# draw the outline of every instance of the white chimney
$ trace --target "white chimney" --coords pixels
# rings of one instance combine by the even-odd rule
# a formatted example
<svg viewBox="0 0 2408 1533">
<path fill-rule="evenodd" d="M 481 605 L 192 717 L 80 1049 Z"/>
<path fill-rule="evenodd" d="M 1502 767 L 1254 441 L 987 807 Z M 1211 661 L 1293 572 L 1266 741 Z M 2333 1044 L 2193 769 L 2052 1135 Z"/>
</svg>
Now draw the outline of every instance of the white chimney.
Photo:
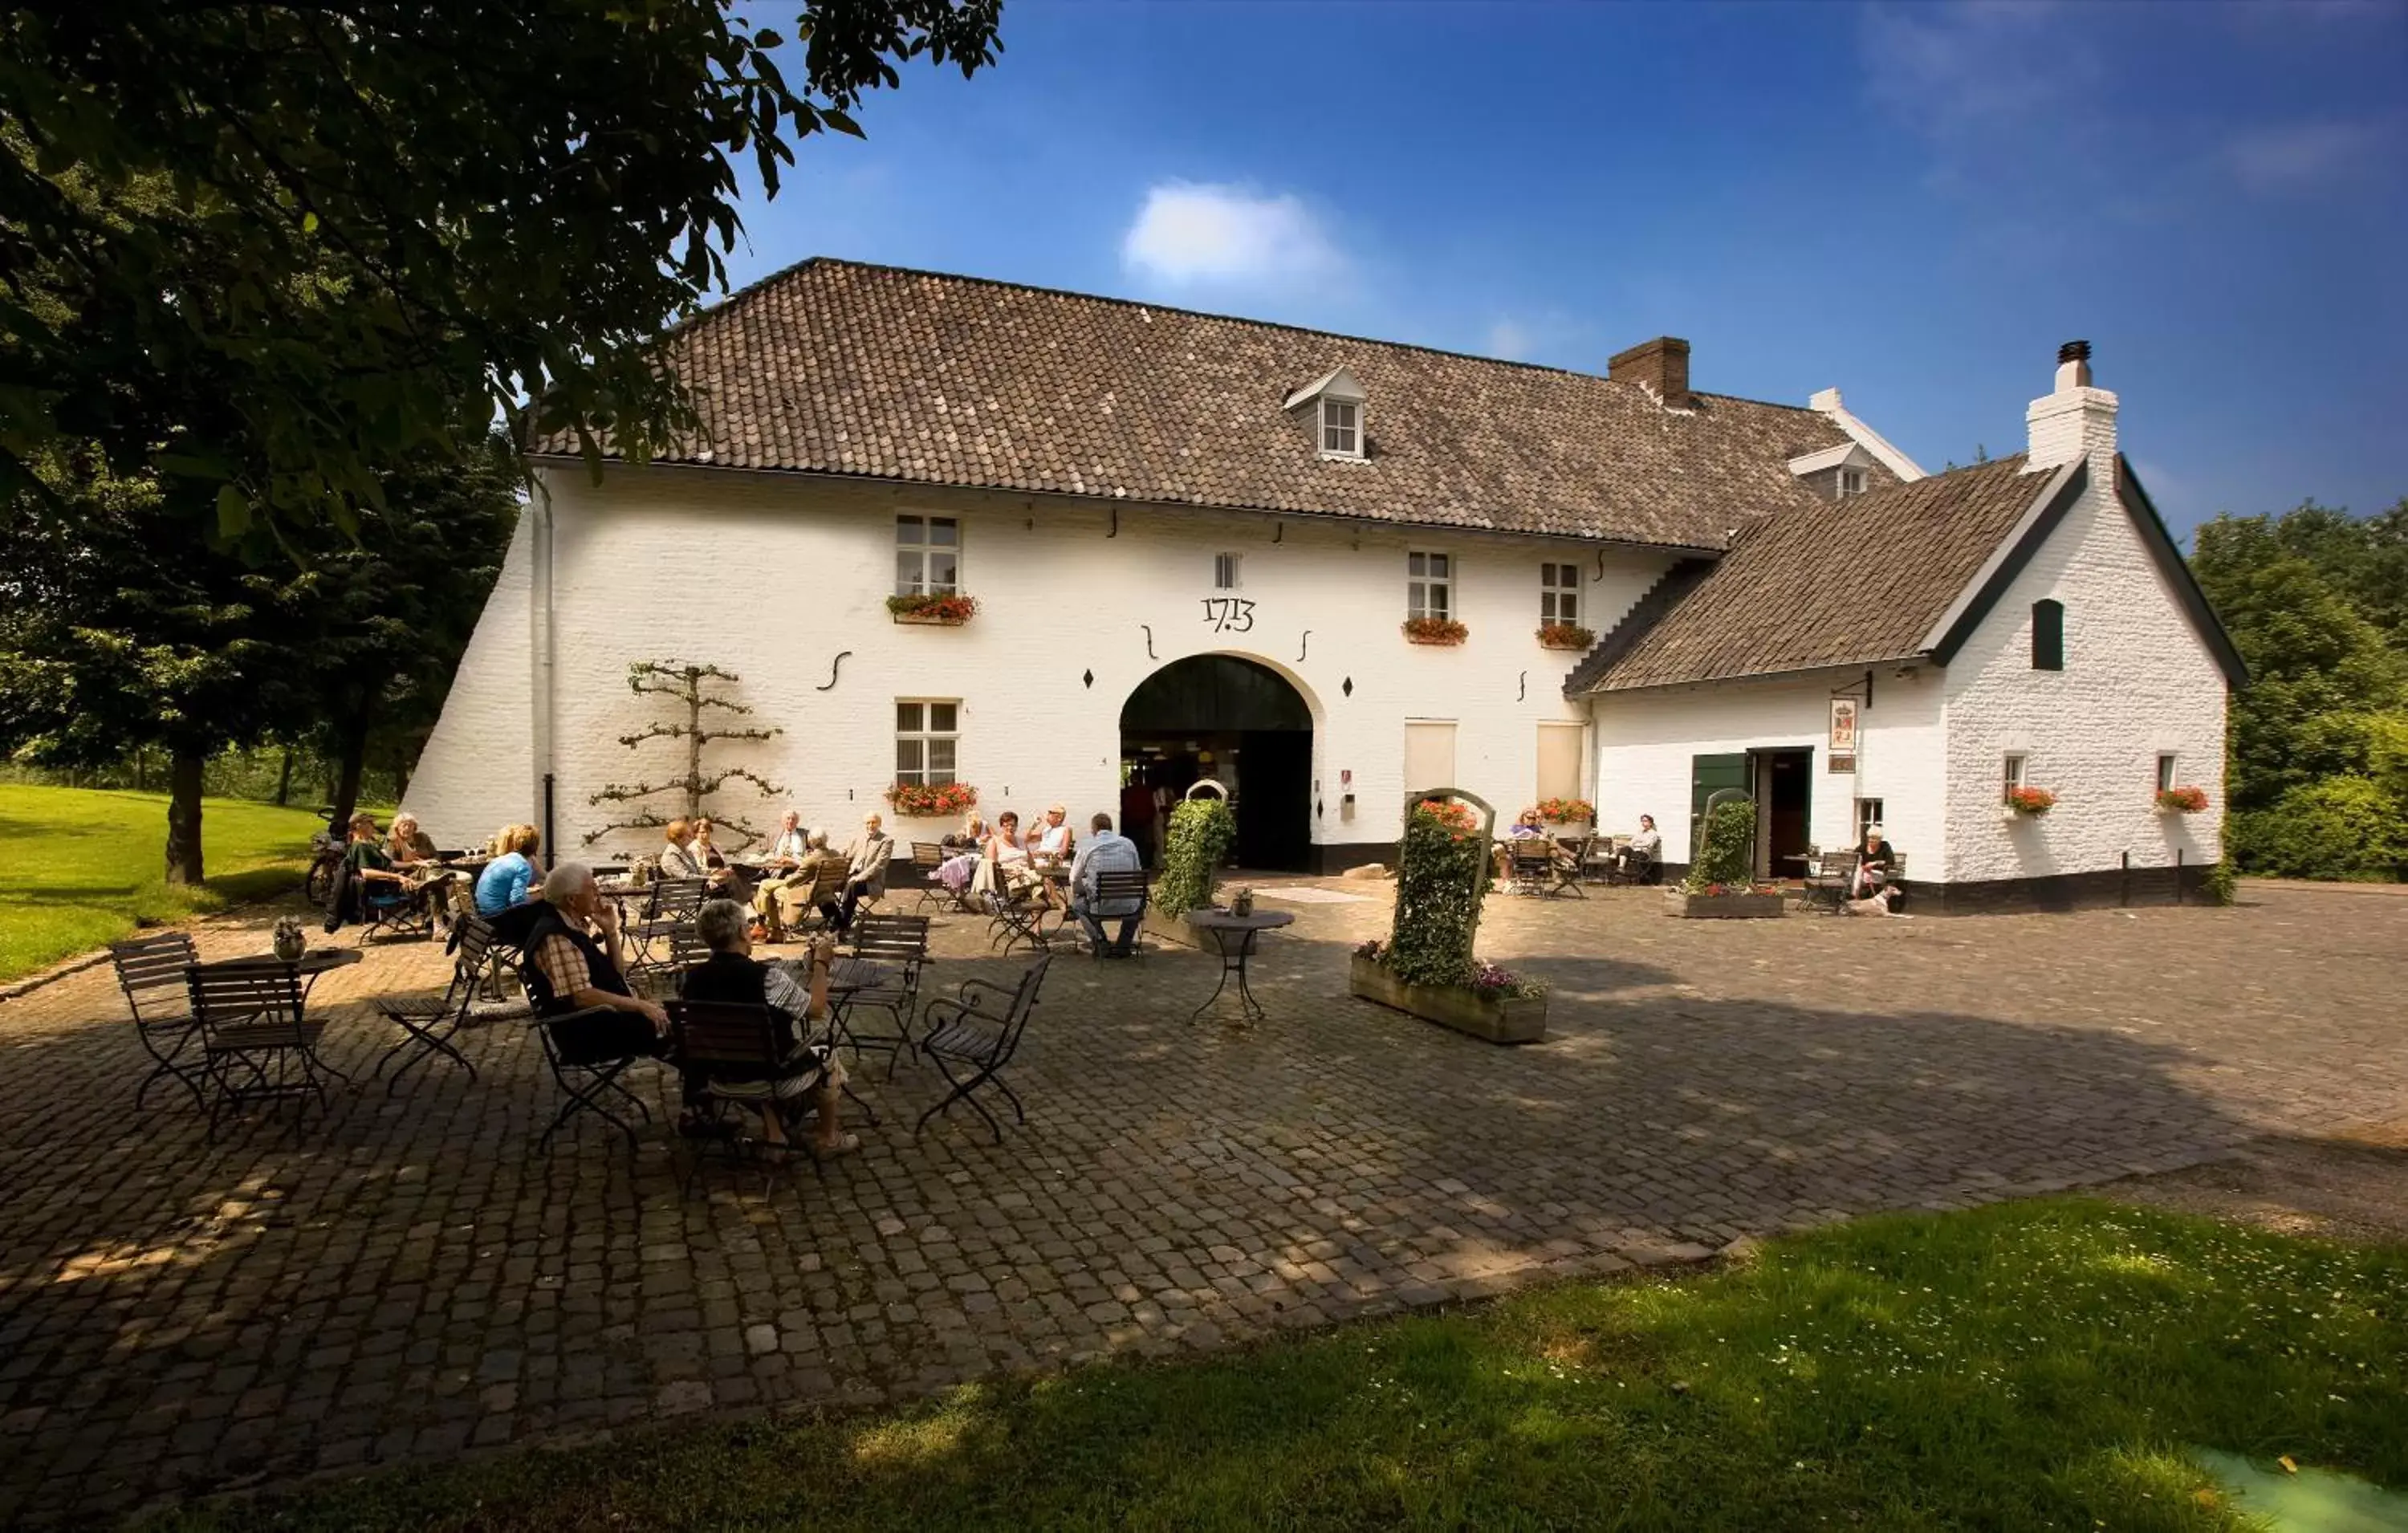
<svg viewBox="0 0 2408 1533">
<path fill-rule="evenodd" d="M 2084 457 L 2091 459 L 2093 476 L 2112 474 L 2116 448 L 2117 395 L 2091 385 L 2090 343 L 2076 339 L 2059 347 L 2054 393 L 2032 401 L 2028 408 L 2028 450 L 2027 471 L 2051 469 Z"/>
</svg>

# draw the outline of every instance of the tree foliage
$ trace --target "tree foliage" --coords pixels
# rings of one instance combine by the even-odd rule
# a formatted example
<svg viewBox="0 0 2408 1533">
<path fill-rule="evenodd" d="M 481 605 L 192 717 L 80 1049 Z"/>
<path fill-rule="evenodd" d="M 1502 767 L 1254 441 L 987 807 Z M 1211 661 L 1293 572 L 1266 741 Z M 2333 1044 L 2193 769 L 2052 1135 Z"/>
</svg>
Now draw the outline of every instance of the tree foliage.
<svg viewBox="0 0 2408 1533">
<path fill-rule="evenodd" d="M 2305 877 L 2374 876 L 2408 859 L 2408 499 L 2377 517 L 2359 519 L 2310 502 L 2277 518 L 2221 516 L 2199 527 L 2190 566 L 2251 670 L 2251 681 L 2232 700 L 2229 737 L 2229 827 L 2234 857 L 2243 870 Z"/>
<path fill-rule="evenodd" d="M 17 7 L 0 26 L 0 494 L 38 486 L 42 453 L 99 443 L 118 475 L 156 479 L 175 505 L 191 480 L 229 527 L 265 511 L 297 526 L 378 501 L 380 475 L 410 450 L 454 439 L 460 377 L 522 427 L 603 435 L 637 460 L 694 424 L 687 397 L 652 351 L 661 328 L 726 285 L 724 257 L 738 236 L 739 165 L 773 195 L 799 141 L 824 129 L 858 134 L 850 111 L 914 60 L 972 71 L 993 61 L 1000 0 L 810 0 L 797 14 L 798 54 L 721 0 L 451 0 L 227 6 L 127 0 L 122 4 Z M 157 429 L 150 404 L 205 379 L 242 429 L 181 444 Z M 255 457 L 219 451 L 228 434 L 257 447 Z"/>
</svg>

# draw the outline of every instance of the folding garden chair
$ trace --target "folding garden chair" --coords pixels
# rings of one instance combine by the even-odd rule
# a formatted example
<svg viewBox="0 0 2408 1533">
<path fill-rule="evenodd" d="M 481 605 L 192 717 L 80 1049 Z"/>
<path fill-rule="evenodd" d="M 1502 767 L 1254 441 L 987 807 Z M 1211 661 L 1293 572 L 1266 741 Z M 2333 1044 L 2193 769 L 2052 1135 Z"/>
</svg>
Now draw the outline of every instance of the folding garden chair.
<svg viewBox="0 0 2408 1533">
<path fill-rule="evenodd" d="M 156 1063 L 137 1088 L 136 1106 L 141 1108 L 152 1084 L 164 1076 L 173 1078 L 194 1094 L 196 1109 L 208 1105 L 201 1087 L 207 1072 L 203 1059 L 184 1056 L 198 1036 L 198 1023 L 189 1008 L 186 970 L 195 960 L 195 950 L 188 933 L 174 931 L 110 945 L 111 961 L 142 1043 Z"/>
<path fill-rule="evenodd" d="M 931 918 L 918 914 L 858 914 L 849 934 L 853 958 L 877 967 L 884 977 L 880 982 L 846 993 L 835 1005 L 831 1034 L 854 1051 L 856 1061 L 863 1048 L 889 1053 L 887 1078 L 891 1081 L 897 1056 L 914 1047 L 911 1029 L 917 1008 L 917 994 L 924 966 L 927 963 Z M 853 1025 L 854 1015 L 864 1008 L 886 1011 L 896 1023 L 896 1033 L 862 1035 Z"/>
<path fill-rule="evenodd" d="M 1024 944 L 1032 952 L 1045 951 L 1050 945 L 1050 936 L 1043 927 L 1044 917 L 1052 910 L 1037 886 L 1026 886 L 1020 889 L 999 888 L 986 895 L 989 920 L 988 939 L 1002 953 L 1008 955 L 1015 946 Z"/>
<path fill-rule="evenodd" d="M 671 1000 L 666 1004 L 671 1018 L 674 1054 L 681 1068 L 700 1078 L 696 1103 L 734 1131 L 767 1106 L 806 1096 L 817 1091 L 818 1067 L 801 1069 L 781 1044 L 775 1019 L 766 1005 Z M 780 1144 L 733 1131 L 726 1138 L 706 1137 L 697 1140 L 685 1185 L 689 1189 L 714 1144 L 726 1146 L 732 1159 L 745 1154 L 809 1153 L 807 1144 L 797 1138 Z M 810 1157 L 824 1181 L 825 1172 L 816 1156 Z"/>
<path fill-rule="evenodd" d="M 333 1071 L 316 1055 L 325 1024 L 304 1018 L 302 983 L 293 966 L 271 958 L 247 962 L 195 967 L 186 970 L 191 1010 L 203 1039 L 208 1078 L 216 1090 L 208 1125 L 212 1134 L 224 1109 L 255 1100 L 316 1098 L 322 1108 L 326 1105 L 325 1076 Z"/>
<path fill-rule="evenodd" d="M 1807 869 L 1797 895 L 1798 909 L 1838 913 L 1850 897 L 1860 854 L 1852 851 L 1810 852 Z"/>
<path fill-rule="evenodd" d="M 1555 876 L 1555 848 L 1547 839 L 1536 837 L 1508 841 L 1508 886 L 1513 893 L 1541 894 Z"/>
<path fill-rule="evenodd" d="M 1134 923 L 1130 926 L 1129 952 L 1133 954 L 1143 953 L 1142 922 L 1151 899 L 1147 874 L 1140 869 L 1096 870 L 1094 906 L 1096 923 L 1109 928 L 1116 923 Z M 1125 914 L 1102 914 L 1105 910 L 1125 910 Z M 1091 956 L 1101 957 L 1101 953 L 1090 946 Z"/>
<path fill-rule="evenodd" d="M 376 881 L 355 881 L 353 896 L 358 916 L 358 944 L 365 946 L 381 933 L 431 938 L 435 929 L 433 909 L 426 891 Z"/>
<path fill-rule="evenodd" d="M 396 1066 L 386 1085 L 390 1096 L 410 1067 L 438 1056 L 447 1057 L 466 1070 L 472 1082 L 478 1073 L 452 1039 L 482 1004 L 486 1017 L 526 1013 L 523 1007 L 494 1008 L 479 1000 L 485 984 L 494 941 L 493 929 L 485 920 L 472 915 L 462 919 L 452 980 L 440 997 L 391 997 L 375 1003 L 379 1013 L 403 1030 L 401 1035 L 379 1062 L 371 1078 L 382 1076 L 387 1064 Z"/>
<path fill-rule="evenodd" d="M 999 1123 L 976 1098 L 977 1090 L 991 1082 L 1011 1102 L 1017 1122 L 1025 1125 L 1023 1105 L 999 1073 L 1011 1061 L 1036 1005 L 1053 954 L 1040 952 L 1010 990 L 975 979 L 962 982 L 953 999 L 931 1001 L 923 1013 L 926 1027 L 917 1045 L 920 1053 L 935 1062 L 951 1088 L 946 1097 L 921 1116 L 914 1128 L 915 1138 L 933 1118 L 947 1111 L 957 1101 L 967 1101 L 989 1127 L 996 1144 L 1003 1142 Z"/>
<path fill-rule="evenodd" d="M 709 880 L 697 877 L 657 881 L 651 886 L 642 915 L 631 924 L 626 934 L 631 949 L 626 975 L 631 981 L 639 971 L 658 966 L 663 958 L 655 953 L 656 946 L 666 949 L 667 938 L 681 930 L 688 929 L 708 895 Z"/>
<path fill-rule="evenodd" d="M 658 1057 L 650 1048 L 636 1047 L 641 1037 L 650 1035 L 650 1024 L 639 1015 L 601 1006 L 534 1018 L 552 1073 L 566 1100 L 538 1140 L 538 1150 L 547 1150 L 554 1135 L 580 1112 L 592 1112 L 625 1135 L 631 1153 L 637 1145 L 636 1128 L 612 1110 L 606 1092 L 634 1106 L 647 1124 L 652 1120 L 649 1107 L 620 1080 L 624 1073 L 641 1059 Z"/>
<path fill-rule="evenodd" d="M 914 872 L 923 881 L 917 909 L 924 910 L 932 901 L 942 907 L 953 902 L 953 895 L 936 876 L 947 858 L 944 848 L 939 843 L 913 841 L 911 845 L 911 863 Z"/>
<path fill-rule="evenodd" d="M 841 862 L 822 863 L 814 869 L 812 881 L 807 890 L 796 885 L 796 896 L 804 906 L 796 919 L 785 924 L 790 936 L 799 936 L 827 929 L 829 924 L 821 907 L 839 901 L 846 883 L 848 869 Z"/>
</svg>

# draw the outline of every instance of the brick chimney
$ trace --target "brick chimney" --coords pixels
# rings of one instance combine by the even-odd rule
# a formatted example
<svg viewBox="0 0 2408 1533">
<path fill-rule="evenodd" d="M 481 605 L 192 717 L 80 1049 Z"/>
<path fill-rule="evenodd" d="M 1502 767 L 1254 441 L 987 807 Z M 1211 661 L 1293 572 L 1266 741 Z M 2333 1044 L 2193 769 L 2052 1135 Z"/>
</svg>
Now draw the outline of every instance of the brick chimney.
<svg viewBox="0 0 2408 1533">
<path fill-rule="evenodd" d="M 2093 482 L 2112 483 L 2117 445 L 2117 395 L 2092 385 L 2089 342 L 2076 339 L 2059 347 L 2054 393 L 2032 401 L 2028 408 L 2028 451 L 2027 470 L 2052 469 L 2081 458 L 2090 458 Z"/>
<path fill-rule="evenodd" d="M 1670 408 L 1687 408 L 1692 402 L 1689 385 L 1690 345 L 1685 339 L 1661 336 L 1613 355 L 1609 362 L 1609 379 L 1613 381 L 1641 384 L 1652 392 L 1660 403 Z"/>
</svg>

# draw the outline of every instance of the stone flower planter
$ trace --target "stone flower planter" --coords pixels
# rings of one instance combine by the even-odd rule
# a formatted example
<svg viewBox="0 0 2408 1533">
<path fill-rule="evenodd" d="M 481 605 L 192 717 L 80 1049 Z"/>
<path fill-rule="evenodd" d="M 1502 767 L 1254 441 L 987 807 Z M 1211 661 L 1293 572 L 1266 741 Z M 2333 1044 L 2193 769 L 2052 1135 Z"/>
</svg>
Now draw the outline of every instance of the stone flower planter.
<svg viewBox="0 0 2408 1533">
<path fill-rule="evenodd" d="M 890 615 L 894 623 L 905 625 L 965 626 L 971 619 L 968 616 L 953 616 L 924 612 L 896 612 Z"/>
<path fill-rule="evenodd" d="M 1692 919 L 1752 919 L 1779 918 L 1784 914 L 1784 896 L 1779 894 L 1697 895 L 1678 892 L 1668 902 L 1667 913 L 1674 917 Z"/>
<path fill-rule="evenodd" d="M 1541 1040 L 1545 1036 L 1547 997 L 1488 999 L 1468 987 L 1414 985 L 1403 982 L 1376 962 L 1356 955 L 1350 959 L 1350 991 L 1355 996 L 1495 1043 L 1523 1043 Z"/>
</svg>

